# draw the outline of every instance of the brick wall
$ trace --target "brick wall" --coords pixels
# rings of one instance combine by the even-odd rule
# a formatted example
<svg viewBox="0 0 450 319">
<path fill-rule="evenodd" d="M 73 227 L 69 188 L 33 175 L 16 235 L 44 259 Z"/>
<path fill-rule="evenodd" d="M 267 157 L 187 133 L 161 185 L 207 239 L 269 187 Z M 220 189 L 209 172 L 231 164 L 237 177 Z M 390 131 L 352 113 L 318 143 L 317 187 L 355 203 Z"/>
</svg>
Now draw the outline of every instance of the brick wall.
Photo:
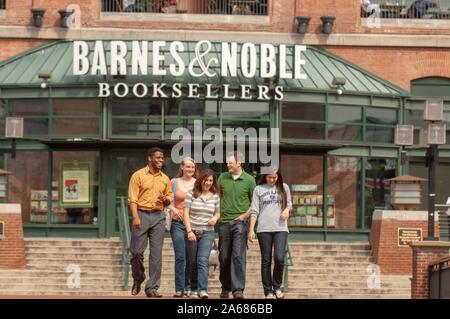
<svg viewBox="0 0 450 319">
<path fill-rule="evenodd" d="M 42 40 L 24 39 L 0 39 L 0 48 L 1 46 L 0 55 L 0 61 L 2 61 L 21 53 L 27 50 L 44 42 L 46 42 Z"/>
<path fill-rule="evenodd" d="M 23 231 L 20 210 L 20 205 L 14 204 L 0 204 L 0 221 L 5 222 L 4 229 L 4 236 L 2 240 L 0 240 L 0 269 L 21 269 L 25 268 L 25 252 Z"/>
<path fill-rule="evenodd" d="M 411 286 L 411 297 L 414 299 L 429 299 L 429 280 L 428 267 L 430 263 L 435 262 L 444 257 L 449 256 L 450 242 L 423 242 L 421 243 L 416 243 L 412 245 L 413 263 L 413 272 Z"/>
<path fill-rule="evenodd" d="M 32 14 L 30 10 L 32 6 L 47 9 L 44 18 L 43 27 L 60 26 L 58 10 L 66 8 L 69 3 L 80 4 L 82 27 L 111 27 L 134 28 L 169 29 L 229 30 L 246 31 L 291 32 L 295 32 L 296 28 L 295 16 L 305 15 L 311 17 L 309 33 L 321 33 L 321 23 L 320 16 L 331 15 L 336 17 L 334 32 L 351 33 L 382 33 L 386 34 L 397 33 L 412 34 L 425 32 L 423 28 L 400 28 L 396 27 L 370 28 L 361 25 L 360 10 L 360 4 L 359 0 L 276 0 L 269 0 L 268 13 L 270 17 L 270 24 L 234 24 L 210 22 L 206 23 L 190 22 L 160 22 L 149 19 L 142 21 L 135 19 L 126 22 L 114 21 L 101 21 L 100 16 L 100 0 L 33 0 L 16 0 L 7 2 L 6 18 L 0 20 L 0 24 L 21 25 L 31 25 Z M 427 33 L 436 34 L 450 34 L 450 28 L 436 28 L 431 24 L 425 28 Z"/>
<path fill-rule="evenodd" d="M 383 215 L 380 220 L 380 211 L 375 211 L 372 223 L 370 238 L 370 242 L 372 247 L 373 257 L 375 263 L 380 266 L 382 275 L 410 275 L 412 272 L 412 263 L 413 257 L 411 249 L 407 246 L 398 246 L 398 228 L 422 228 L 422 234 L 425 239 L 428 235 L 428 231 L 427 212 L 407 211 L 383 211 Z M 439 234 L 437 220 L 435 226 L 435 236 Z M 408 220 L 408 215 L 412 217 Z"/>
</svg>

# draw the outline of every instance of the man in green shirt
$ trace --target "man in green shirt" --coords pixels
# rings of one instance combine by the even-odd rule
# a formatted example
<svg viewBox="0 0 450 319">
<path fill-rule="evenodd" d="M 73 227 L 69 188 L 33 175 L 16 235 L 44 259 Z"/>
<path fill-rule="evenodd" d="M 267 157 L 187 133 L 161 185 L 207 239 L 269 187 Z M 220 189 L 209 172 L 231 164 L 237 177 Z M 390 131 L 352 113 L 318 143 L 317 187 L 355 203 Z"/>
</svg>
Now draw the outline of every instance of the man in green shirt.
<svg viewBox="0 0 450 319">
<path fill-rule="evenodd" d="M 232 292 L 235 299 L 240 299 L 245 298 L 243 294 L 245 287 L 246 264 L 248 229 L 248 224 L 247 220 L 250 215 L 249 207 L 251 203 L 253 191 L 256 186 L 254 178 L 243 170 L 241 166 L 244 160 L 242 153 L 238 152 L 234 152 L 227 155 L 227 164 L 228 172 L 222 173 L 219 178 L 219 183 L 221 191 L 221 208 L 220 206 L 221 217 L 219 225 L 219 242 L 220 280 L 222 288 L 220 298 L 229 298 L 229 293 Z"/>
</svg>

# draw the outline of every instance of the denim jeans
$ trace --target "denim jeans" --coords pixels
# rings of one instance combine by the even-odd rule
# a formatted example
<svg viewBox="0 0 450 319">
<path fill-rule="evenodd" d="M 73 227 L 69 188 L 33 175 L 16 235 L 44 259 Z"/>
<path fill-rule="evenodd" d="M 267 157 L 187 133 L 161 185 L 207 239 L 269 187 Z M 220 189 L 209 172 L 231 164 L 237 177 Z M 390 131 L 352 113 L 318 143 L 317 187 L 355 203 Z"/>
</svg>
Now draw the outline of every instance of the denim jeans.
<svg viewBox="0 0 450 319">
<path fill-rule="evenodd" d="M 170 232 L 173 244 L 175 256 L 175 292 L 181 292 L 190 290 L 190 280 L 189 261 L 189 257 L 186 243 L 188 240 L 186 234 L 184 225 L 182 221 L 172 220 Z"/>
<path fill-rule="evenodd" d="M 286 246 L 288 232 L 262 232 L 257 234 L 259 244 L 261 253 L 261 274 L 264 292 L 266 295 L 280 289 L 282 283 L 285 260 Z M 274 251 L 274 262 L 273 277 L 271 273 L 272 253 L 272 246 Z"/>
<path fill-rule="evenodd" d="M 249 225 L 246 221 L 234 221 L 219 224 L 219 243 L 220 279 L 223 292 L 232 292 L 239 291 L 243 292 L 245 288 L 246 265 L 247 245 Z"/>
<path fill-rule="evenodd" d="M 188 239 L 187 245 L 189 254 L 190 268 L 191 289 L 198 292 L 203 291 L 208 291 L 208 280 L 209 260 L 209 256 L 212 248 L 214 237 L 214 231 L 212 230 L 210 231 L 205 231 L 201 234 L 196 235 L 197 239 L 196 241 L 189 241 Z"/>
</svg>

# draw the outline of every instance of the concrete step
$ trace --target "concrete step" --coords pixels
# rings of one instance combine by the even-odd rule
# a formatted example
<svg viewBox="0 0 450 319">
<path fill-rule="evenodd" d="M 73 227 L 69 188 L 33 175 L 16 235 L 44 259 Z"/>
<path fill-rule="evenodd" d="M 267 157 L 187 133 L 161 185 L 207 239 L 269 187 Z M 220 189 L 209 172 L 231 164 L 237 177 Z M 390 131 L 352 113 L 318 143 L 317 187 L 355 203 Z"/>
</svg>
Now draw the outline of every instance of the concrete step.
<svg viewBox="0 0 450 319">
<path fill-rule="evenodd" d="M 98 248 L 115 247 L 120 248 L 121 244 L 120 239 L 115 238 L 109 239 L 81 239 L 77 238 L 73 239 L 67 238 L 25 238 L 25 247 L 52 247 L 56 246 L 63 247 L 84 247 L 89 248 L 100 247 Z"/>
</svg>

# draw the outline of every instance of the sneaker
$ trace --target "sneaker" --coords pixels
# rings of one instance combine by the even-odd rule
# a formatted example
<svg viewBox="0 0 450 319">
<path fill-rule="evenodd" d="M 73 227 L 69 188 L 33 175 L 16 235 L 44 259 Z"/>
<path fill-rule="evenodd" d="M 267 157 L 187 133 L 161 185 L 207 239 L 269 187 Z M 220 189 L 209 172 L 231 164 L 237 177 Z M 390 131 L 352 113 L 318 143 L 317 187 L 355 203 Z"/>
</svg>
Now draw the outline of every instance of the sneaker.
<svg viewBox="0 0 450 319">
<path fill-rule="evenodd" d="M 280 290 L 275 290 L 275 294 L 274 292 L 276 299 L 283 299 L 284 297 L 284 295 L 282 291 Z"/>
<path fill-rule="evenodd" d="M 173 298 L 182 298 L 184 297 L 184 293 L 181 291 L 177 291 L 173 296 Z"/>
<path fill-rule="evenodd" d="M 275 295 L 272 293 L 267 293 L 269 294 L 265 295 L 265 299 L 275 299 Z"/>
<path fill-rule="evenodd" d="M 188 290 L 184 292 L 184 296 L 188 298 L 189 298 L 191 294 L 191 290 Z"/>
<path fill-rule="evenodd" d="M 224 290 L 222 290 L 219 296 L 221 299 L 228 299 L 229 297 L 229 292 Z"/>
<path fill-rule="evenodd" d="M 202 299 L 208 299 L 208 297 L 209 297 L 207 292 L 203 290 L 201 292 L 200 290 L 199 297 Z"/>
<path fill-rule="evenodd" d="M 194 299 L 198 299 L 199 297 L 198 293 L 193 292 L 193 293 L 190 294 L 189 298 Z"/>
<path fill-rule="evenodd" d="M 238 291 L 234 291 L 233 294 L 233 298 L 236 299 L 244 299 L 244 296 L 242 291 L 236 290 Z"/>
</svg>

